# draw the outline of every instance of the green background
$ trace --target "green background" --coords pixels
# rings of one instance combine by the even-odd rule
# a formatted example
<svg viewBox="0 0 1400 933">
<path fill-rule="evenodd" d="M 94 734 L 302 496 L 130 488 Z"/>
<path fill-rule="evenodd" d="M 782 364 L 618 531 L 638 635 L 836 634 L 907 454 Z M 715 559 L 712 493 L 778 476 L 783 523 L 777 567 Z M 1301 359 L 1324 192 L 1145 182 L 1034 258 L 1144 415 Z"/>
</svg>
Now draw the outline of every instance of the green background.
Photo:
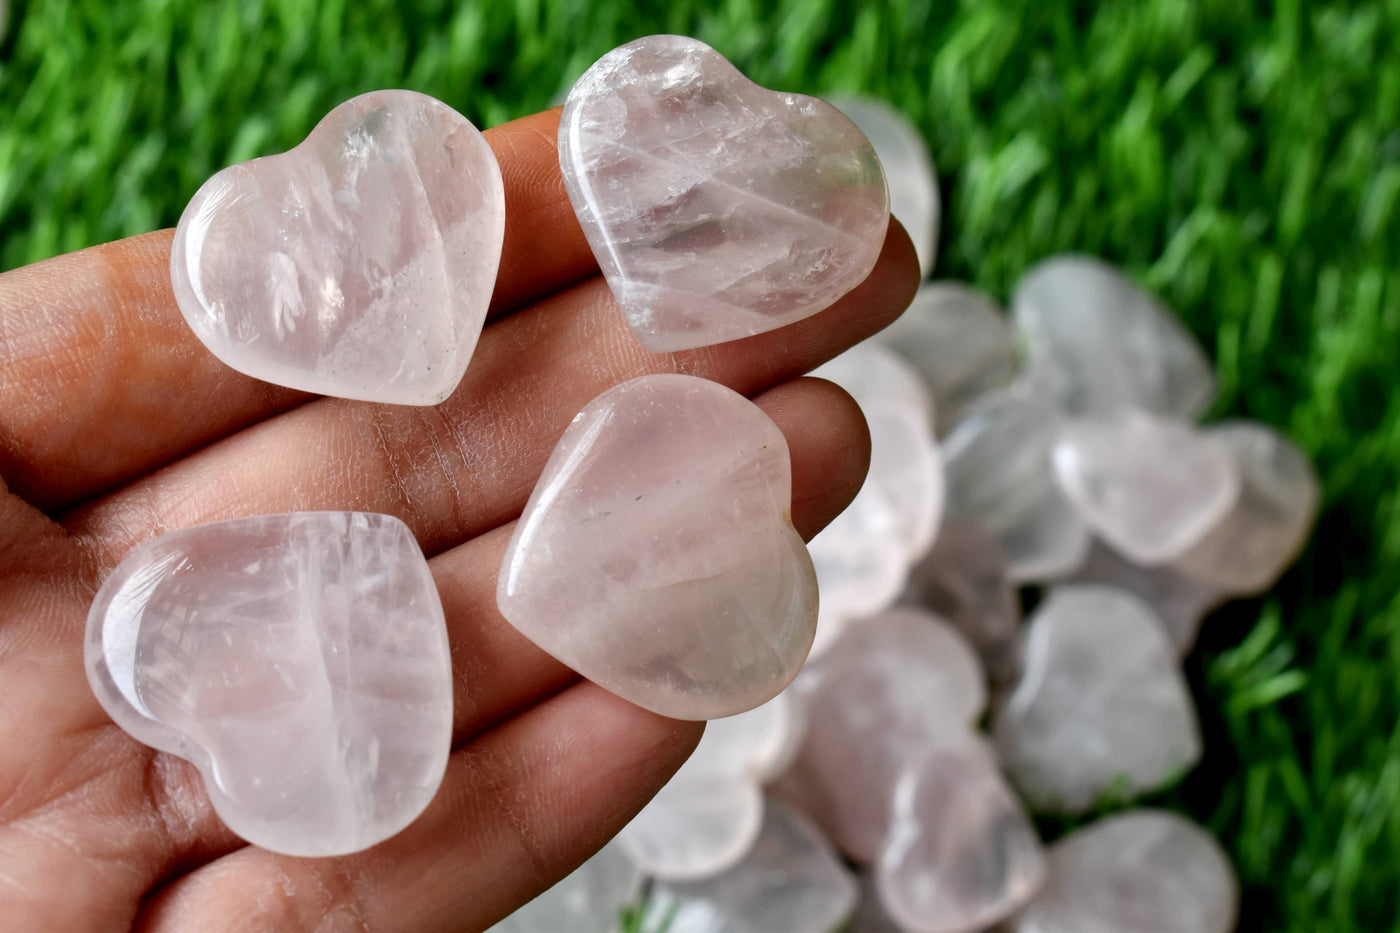
<svg viewBox="0 0 1400 933">
<path fill-rule="evenodd" d="M 202 179 L 227 164 L 293 146 L 331 106 L 361 91 L 399 85 L 436 95 L 484 127 L 546 107 L 603 51 L 641 34 L 678 31 L 710 42 L 758 82 L 782 90 L 875 94 L 905 110 L 925 132 L 940 170 L 945 210 L 938 275 L 969 279 L 1003 297 L 1027 264 L 1056 250 L 1087 251 L 1120 263 L 1180 312 L 1218 361 L 1223 392 L 1213 414 L 1256 417 L 1289 431 L 1315 458 L 1326 487 L 1321 525 L 1301 562 L 1266 598 L 1233 604 L 1212 618 L 1187 667 L 1201 703 L 1207 743 L 1204 764 L 1156 802 L 1186 810 L 1214 829 L 1244 880 L 1243 929 L 1308 931 L 1395 929 L 1400 919 L 1400 751 L 1395 670 L 1400 663 L 1400 521 L 1396 520 L 1396 465 L 1400 460 L 1400 398 L 1392 391 L 1400 330 L 1400 42 L 1400 3 L 993 0 L 980 3 L 674 0 L 649 12 L 609 1 L 345 2 L 12 0 L 9 31 L 0 44 L 0 269 L 172 223 Z"/>
</svg>

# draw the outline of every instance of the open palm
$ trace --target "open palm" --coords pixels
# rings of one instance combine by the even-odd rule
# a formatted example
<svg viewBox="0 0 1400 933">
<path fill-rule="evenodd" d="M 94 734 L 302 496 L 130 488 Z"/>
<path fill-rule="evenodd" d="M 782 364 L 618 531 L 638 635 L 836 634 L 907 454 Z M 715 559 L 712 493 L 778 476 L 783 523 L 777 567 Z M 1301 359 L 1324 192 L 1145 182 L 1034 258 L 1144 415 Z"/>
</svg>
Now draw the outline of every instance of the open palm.
<svg viewBox="0 0 1400 933">
<path fill-rule="evenodd" d="M 223 367 L 186 330 L 169 285 L 169 230 L 137 237 L 0 274 L 0 930 L 325 930 L 422 931 L 476 929 L 487 925 L 568 872 L 624 825 L 688 755 L 702 727 L 646 712 L 580 679 L 513 630 L 496 612 L 494 579 L 512 527 L 557 437 L 582 404 L 613 384 L 650 371 L 681 371 L 717 380 L 753 398 L 782 429 L 792 450 L 795 525 L 808 538 L 845 506 L 862 481 L 869 443 L 858 409 L 837 387 L 799 375 L 888 323 L 908 303 L 918 274 L 912 247 L 895 224 L 872 276 L 835 306 L 796 325 L 735 343 L 669 355 L 650 355 L 632 339 L 600 276 L 563 192 L 555 153 L 556 111 L 509 123 L 486 134 L 502 166 L 508 211 L 504 252 L 489 321 L 460 389 L 443 405 L 420 409 L 318 398 L 257 382 Z M 391 513 L 408 522 L 429 558 L 447 616 L 454 671 L 454 748 L 441 789 L 427 811 L 403 833 L 367 851 L 341 858 L 297 859 L 249 846 L 221 825 L 191 764 L 133 741 L 109 720 L 86 685 L 82 649 L 87 609 L 100 582 L 135 544 L 172 529 L 237 516 L 308 509 L 353 509 Z"/>
</svg>

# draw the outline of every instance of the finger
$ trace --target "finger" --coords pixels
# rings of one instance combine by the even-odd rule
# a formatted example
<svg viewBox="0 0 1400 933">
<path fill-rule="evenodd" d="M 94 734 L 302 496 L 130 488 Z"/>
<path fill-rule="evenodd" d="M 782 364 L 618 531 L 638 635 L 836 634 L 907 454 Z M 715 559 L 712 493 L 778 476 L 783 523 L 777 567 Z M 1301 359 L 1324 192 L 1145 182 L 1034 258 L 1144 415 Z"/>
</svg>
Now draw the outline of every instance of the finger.
<svg viewBox="0 0 1400 933">
<path fill-rule="evenodd" d="M 251 847 L 239 850 L 174 883 L 152 898 L 135 929 L 151 932 L 197 929 L 209 931 L 362 929 L 423 932 L 482 929 L 579 864 L 621 828 L 664 783 L 694 747 L 702 725 L 662 719 L 582 681 L 452 754 L 442 788 L 424 815 L 400 835 L 364 853 L 336 859 L 294 859 Z"/>
<path fill-rule="evenodd" d="M 604 282 L 595 278 L 494 324 L 485 334 L 464 381 L 452 398 L 432 410 L 321 400 L 251 428 L 65 517 L 65 525 L 91 548 L 100 566 L 109 567 L 141 540 L 170 529 L 238 515 L 325 508 L 351 508 L 395 514 L 411 526 L 426 551 L 435 553 L 516 517 L 562 429 L 585 403 L 613 384 L 644 373 L 678 371 L 710 378 L 749 396 L 806 371 L 891 322 L 908 303 L 917 284 L 917 265 L 907 236 L 895 224 L 878 263 L 867 280 L 826 311 L 781 329 L 740 341 L 672 354 L 649 354 L 632 337 Z"/>
<path fill-rule="evenodd" d="M 0 471 L 14 492 L 48 511 L 70 505 L 152 469 L 238 429 L 303 402 L 311 396 L 270 385 L 235 372 L 214 358 L 188 329 L 174 301 L 169 272 L 171 231 L 165 230 L 74 253 L 0 275 Z M 491 311 L 495 317 L 589 276 L 597 269 L 564 193 L 554 141 L 559 112 L 551 111 L 502 125 L 485 133 L 500 162 L 506 197 L 506 238 Z"/>
</svg>

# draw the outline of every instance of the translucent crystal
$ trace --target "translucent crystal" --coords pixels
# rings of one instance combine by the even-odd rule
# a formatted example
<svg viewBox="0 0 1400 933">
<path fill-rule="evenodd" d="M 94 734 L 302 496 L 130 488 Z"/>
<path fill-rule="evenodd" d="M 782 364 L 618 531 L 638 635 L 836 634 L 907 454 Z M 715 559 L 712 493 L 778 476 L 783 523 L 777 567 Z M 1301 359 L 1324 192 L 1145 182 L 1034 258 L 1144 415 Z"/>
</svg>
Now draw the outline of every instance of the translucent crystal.
<svg viewBox="0 0 1400 933">
<path fill-rule="evenodd" d="M 1074 571 L 1088 547 L 1089 534 L 1055 482 L 1049 457 L 1061 424 L 1057 411 L 1043 401 L 1008 390 L 987 398 L 951 430 L 942 447 L 947 485 L 948 517 L 979 525 L 996 536 L 1006 556 L 1009 576 L 1015 583 L 1048 580 Z"/>
<path fill-rule="evenodd" d="M 1209 833 L 1175 813 L 1153 810 L 1133 810 L 1102 819 L 1060 840 L 1049 851 L 1049 871 L 1046 884 L 1009 929 L 1011 933 L 1227 933 L 1236 929 L 1240 888 L 1229 860 Z"/>
<path fill-rule="evenodd" d="M 1074 419 L 1063 425 L 1052 458 L 1059 483 L 1085 523 L 1130 561 L 1147 566 L 1165 564 L 1181 556 L 1222 520 L 1240 496 L 1240 471 L 1225 443 L 1182 422 L 1155 417 L 1140 411 L 1121 409 L 1090 419 Z"/>
<path fill-rule="evenodd" d="M 503 615 L 532 641 L 587 678 L 645 708 L 674 718 L 709 719 L 750 710 L 776 695 L 795 676 L 811 645 L 816 619 L 816 578 L 807 550 L 791 523 L 791 479 L 787 442 L 772 421 L 744 397 L 716 383 L 685 375 L 657 374 L 637 378 L 606 391 L 584 407 L 560 439 L 517 524 L 502 565 L 496 598 Z"/>
<path fill-rule="evenodd" d="M 750 712 L 711 721 L 693 755 L 616 839 L 632 860 L 648 873 L 673 880 L 709 877 L 734 865 L 745 855 L 759 832 L 762 810 L 760 783 L 788 767 L 800 742 L 804 720 L 797 700 L 789 689 Z"/>
<path fill-rule="evenodd" d="M 922 276 L 927 276 L 934 266 L 937 250 L 941 210 L 941 199 L 934 167 L 926 142 L 917 127 L 902 113 L 875 99 L 834 98 L 830 101 L 848 117 L 869 139 L 883 167 L 890 196 L 892 214 L 906 229 L 914 244 Z"/>
<path fill-rule="evenodd" d="M 633 902 L 640 892 L 642 875 L 615 841 L 606 845 L 571 874 L 491 928 L 488 933 L 546 933 L 551 930 L 572 933 L 618 933 L 623 909 Z"/>
<path fill-rule="evenodd" d="M 1040 841 L 1021 804 L 1003 780 L 992 753 L 979 745 L 934 749 L 907 767 L 896 782 L 891 805 L 890 832 L 880 853 L 876 871 L 877 890 L 886 909 L 902 929 L 915 933 L 973 933 L 1010 916 L 1034 894 L 1044 880 L 1045 864 Z"/>
<path fill-rule="evenodd" d="M 1175 650 L 1149 608 L 1129 593 L 1106 586 L 1064 585 L 1054 588 L 1029 621 L 1023 677 L 994 719 L 994 734 L 1006 770 L 1036 811 L 1083 813 L 1108 796 L 1132 795 L 1158 789 L 1194 765 L 1202 753 L 1199 730 L 1189 690 L 1177 665 Z"/>
<path fill-rule="evenodd" d="M 926 387 L 917 373 L 896 354 L 867 340 L 812 372 L 844 387 L 861 406 L 871 433 L 871 460 L 866 480 L 855 499 L 840 516 L 812 540 L 810 548 L 822 593 L 814 655 L 822 653 L 849 619 L 871 616 L 893 605 L 903 587 L 910 564 L 929 549 L 942 516 L 944 499 L 943 465 L 932 427 L 935 413 Z"/>
<path fill-rule="evenodd" d="M 332 110 L 300 145 L 286 153 L 231 166 L 212 176 L 195 194 L 180 219 L 172 246 L 171 267 L 175 297 L 188 324 L 214 355 L 236 370 L 266 381 L 317 393 L 396 404 L 428 405 L 443 401 L 459 383 L 474 350 L 494 287 L 504 234 L 504 188 L 493 152 L 473 124 L 441 102 L 410 90 L 385 90 L 359 96 Z"/>
<path fill-rule="evenodd" d="M 858 862 L 873 861 L 888 829 L 888 804 L 897 778 L 911 758 L 932 747 L 970 742 L 972 724 L 987 702 L 985 680 L 974 652 L 961 636 L 938 617 L 914 608 L 895 608 L 873 619 L 858 621 L 846 629 L 826 655 L 808 667 L 796 686 L 806 699 L 807 731 L 792 769 L 777 789 L 821 825 L 835 844 Z"/>
<path fill-rule="evenodd" d="M 1132 593 L 1153 610 L 1154 615 L 1162 624 L 1178 655 L 1183 657 L 1189 653 L 1194 644 L 1204 616 L 1221 602 L 1223 597 L 1197 579 L 1178 570 L 1175 565 L 1144 567 L 1131 563 L 1100 542 L 1094 542 L 1083 564 L 1073 576 L 1072 582 L 1081 583 L 1106 584 Z"/>
<path fill-rule="evenodd" d="M 911 363 L 930 389 L 939 415 L 939 434 L 945 434 L 962 419 L 975 403 L 1009 384 L 1017 369 L 1016 342 L 1007 318 L 996 303 L 980 291 L 958 282 L 938 281 L 923 285 L 904 314 L 875 338 Z"/>
<path fill-rule="evenodd" d="M 1029 381 L 1058 400 L 1072 414 L 1100 413 L 1127 405 L 1191 421 L 1209 406 L 1216 392 L 1213 367 L 1196 341 L 1168 310 L 1111 265 L 1089 256 L 1065 255 L 1048 258 L 1025 272 L 1012 299 L 1012 314 L 1029 347 Z"/>
<path fill-rule="evenodd" d="M 642 928 L 670 933 L 806 933 L 835 930 L 854 908 L 857 884 L 823 837 L 806 820 L 779 802 L 769 800 L 760 836 L 746 857 L 727 871 L 708 879 L 691 882 L 657 882 L 646 905 Z"/>
<path fill-rule="evenodd" d="M 1241 475 L 1241 492 L 1230 512 L 1176 563 L 1180 570 L 1206 585 L 1229 595 L 1256 595 L 1271 586 L 1301 551 L 1318 512 L 1320 496 L 1320 482 L 1307 456 L 1288 439 L 1266 425 L 1243 421 L 1230 421 L 1208 427 L 1203 432 L 1228 448 Z"/>
<path fill-rule="evenodd" d="M 768 91 L 753 84 L 713 49 L 694 39 L 663 35 L 641 38 L 607 53 L 578 80 L 565 103 L 559 131 L 560 162 L 568 194 L 601 268 L 638 341 L 654 353 L 713 344 L 771 330 L 821 311 L 866 278 L 881 250 L 888 221 L 888 200 L 879 161 L 865 136 L 835 108 L 811 97 Z"/>
<path fill-rule="evenodd" d="M 1021 651 L 1021 611 L 1019 598 L 1008 577 L 1006 560 L 1000 544 L 979 526 L 966 521 L 950 520 L 943 522 L 933 548 L 913 567 L 901 602 L 930 609 L 960 632 L 977 652 L 990 677 L 997 682 L 1009 681 L 1019 670 Z"/>
<path fill-rule="evenodd" d="M 432 800 L 446 768 L 452 725 L 452 679 L 443 611 L 427 563 L 407 526 L 391 516 L 348 512 L 308 512 L 237 519 L 178 530 L 140 545 L 105 580 L 89 613 L 85 657 L 89 681 L 104 709 L 123 729 L 144 743 L 187 759 L 201 771 L 212 804 L 230 829 L 263 848 L 298 856 L 336 856 L 369 847 L 406 827 Z"/>
</svg>

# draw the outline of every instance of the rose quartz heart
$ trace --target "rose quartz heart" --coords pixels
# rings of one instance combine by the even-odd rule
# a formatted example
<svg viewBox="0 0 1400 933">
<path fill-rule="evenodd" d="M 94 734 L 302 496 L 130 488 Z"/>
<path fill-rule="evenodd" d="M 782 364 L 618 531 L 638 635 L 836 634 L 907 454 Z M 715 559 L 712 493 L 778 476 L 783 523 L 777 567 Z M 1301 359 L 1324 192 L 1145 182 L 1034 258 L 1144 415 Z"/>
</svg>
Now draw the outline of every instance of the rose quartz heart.
<svg viewBox="0 0 1400 933">
<path fill-rule="evenodd" d="M 812 644 L 817 608 L 816 580 L 811 560 L 790 519 L 791 488 L 789 455 L 784 435 L 754 404 L 727 388 L 694 376 L 648 375 L 616 386 L 590 402 L 569 426 L 556 447 L 516 527 L 500 572 L 497 600 L 503 615 L 531 640 L 582 675 L 638 705 L 673 718 L 708 719 L 740 713 L 773 698 L 795 675 Z"/>
<path fill-rule="evenodd" d="M 884 176 L 872 146 L 852 122 L 829 104 L 801 95 L 773 92 L 754 85 L 717 52 L 694 38 L 662 35 L 641 38 L 607 53 L 578 80 L 565 103 L 559 131 L 560 162 L 569 196 L 601 268 L 637 339 L 651 351 L 661 352 L 725 342 L 778 328 L 828 307 L 868 276 L 882 247 L 889 214 Z"/>
<path fill-rule="evenodd" d="M 413 91 L 387 90 L 361 95 L 332 110 L 302 143 L 288 152 L 232 166 L 212 176 L 195 194 L 181 218 L 172 247 L 172 280 L 177 301 L 189 325 L 214 355 L 234 369 L 265 381 L 322 394 L 389 403 L 427 405 L 443 401 L 459 383 L 477 342 L 494 285 L 504 234 L 504 191 L 498 165 L 484 138 L 469 121 L 441 102 Z"/>
</svg>

